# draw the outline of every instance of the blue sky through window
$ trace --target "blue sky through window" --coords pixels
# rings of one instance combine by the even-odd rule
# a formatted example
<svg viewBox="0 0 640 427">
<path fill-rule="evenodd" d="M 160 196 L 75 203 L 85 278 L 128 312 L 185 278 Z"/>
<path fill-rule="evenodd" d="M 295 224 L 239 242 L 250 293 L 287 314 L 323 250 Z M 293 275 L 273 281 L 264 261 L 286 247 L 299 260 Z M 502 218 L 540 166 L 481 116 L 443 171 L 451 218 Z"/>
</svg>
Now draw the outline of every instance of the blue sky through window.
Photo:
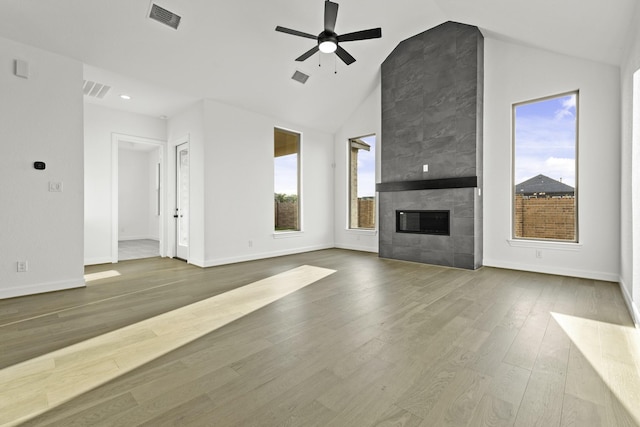
<svg viewBox="0 0 640 427">
<path fill-rule="evenodd" d="M 515 185 L 540 174 L 545 175 L 575 188 L 576 164 L 576 94 L 572 94 L 515 106 L 515 152 L 514 169 Z"/>
<path fill-rule="evenodd" d="M 297 170 L 298 166 L 297 154 L 292 154 L 273 158 L 275 170 L 274 179 L 274 192 L 289 195 L 298 195 L 298 187 L 297 182 L 298 178 L 298 174 Z"/>
<path fill-rule="evenodd" d="M 358 184 L 357 197 L 375 197 L 375 163 L 376 141 L 376 137 L 375 135 L 359 138 L 359 139 L 371 146 L 370 151 L 359 150 L 358 155 Z"/>
</svg>

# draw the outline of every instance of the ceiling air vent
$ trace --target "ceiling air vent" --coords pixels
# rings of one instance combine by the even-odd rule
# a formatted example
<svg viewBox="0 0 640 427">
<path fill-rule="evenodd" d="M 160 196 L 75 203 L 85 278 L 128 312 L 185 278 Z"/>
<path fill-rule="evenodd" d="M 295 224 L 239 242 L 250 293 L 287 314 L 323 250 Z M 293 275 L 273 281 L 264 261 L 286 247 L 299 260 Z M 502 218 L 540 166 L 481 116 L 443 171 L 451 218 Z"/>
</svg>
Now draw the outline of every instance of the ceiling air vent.
<svg viewBox="0 0 640 427">
<path fill-rule="evenodd" d="M 150 18 L 155 20 L 172 28 L 177 30 L 181 19 L 181 17 L 155 4 L 152 4 L 149 15 Z"/>
<path fill-rule="evenodd" d="M 103 84 L 88 80 L 84 80 L 83 87 L 83 91 L 84 95 L 101 99 L 107 94 L 111 87 Z"/>
<path fill-rule="evenodd" d="M 305 84 L 309 77 L 309 75 L 308 75 L 296 70 L 292 77 L 292 79 L 300 83 Z"/>
</svg>

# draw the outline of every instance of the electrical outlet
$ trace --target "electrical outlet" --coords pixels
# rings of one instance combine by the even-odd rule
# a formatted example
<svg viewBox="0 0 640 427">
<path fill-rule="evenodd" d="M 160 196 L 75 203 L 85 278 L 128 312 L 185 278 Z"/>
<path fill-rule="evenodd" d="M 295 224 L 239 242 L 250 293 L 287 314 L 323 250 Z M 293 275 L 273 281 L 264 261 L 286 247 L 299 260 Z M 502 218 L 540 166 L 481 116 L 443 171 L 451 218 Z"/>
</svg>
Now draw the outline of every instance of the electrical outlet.
<svg viewBox="0 0 640 427">
<path fill-rule="evenodd" d="M 254 241 L 250 240 L 248 242 L 248 247 L 251 247 L 249 248 L 253 247 L 253 242 Z"/>
<path fill-rule="evenodd" d="M 423 172 L 425 173 L 429 171 L 429 166 L 428 164 L 424 164 L 423 167 Z"/>
<path fill-rule="evenodd" d="M 542 255 L 542 250 L 538 249 L 536 249 L 535 255 L 536 253 L 536 258 L 540 258 L 544 257 Z"/>
<path fill-rule="evenodd" d="M 27 272 L 28 270 L 28 265 L 27 261 L 17 261 L 17 272 Z"/>
<path fill-rule="evenodd" d="M 62 192 L 63 190 L 63 183 L 61 182 L 55 182 L 51 181 L 50 183 L 49 181 L 49 192 Z"/>
</svg>

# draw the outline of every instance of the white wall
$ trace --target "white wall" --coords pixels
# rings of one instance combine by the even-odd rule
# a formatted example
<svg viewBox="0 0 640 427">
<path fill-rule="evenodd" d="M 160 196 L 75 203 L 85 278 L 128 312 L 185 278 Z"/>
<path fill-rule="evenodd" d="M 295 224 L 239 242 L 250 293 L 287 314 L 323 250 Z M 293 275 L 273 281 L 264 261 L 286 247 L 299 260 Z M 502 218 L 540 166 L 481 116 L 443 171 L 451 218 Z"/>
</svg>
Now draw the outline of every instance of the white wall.
<svg viewBox="0 0 640 427">
<path fill-rule="evenodd" d="M 157 221 L 149 221 L 155 219 L 155 211 L 153 204 L 155 197 L 155 163 L 151 162 L 153 152 L 132 150 L 120 147 L 118 164 L 119 176 L 119 197 L 118 240 L 149 239 L 157 239 L 158 233 L 157 229 L 151 234 L 153 222 L 157 225 Z"/>
<path fill-rule="evenodd" d="M 205 223 L 205 254 L 204 265 L 209 266 L 333 247 L 333 137 L 329 134 L 211 100 L 206 100 L 204 104 L 205 144 L 204 151 Z M 274 126 L 302 133 L 301 179 L 302 195 L 302 233 L 274 234 L 274 203 L 273 199 L 274 153 L 273 149 Z"/>
<path fill-rule="evenodd" d="M 640 252 L 640 71 L 640 8 L 637 8 L 633 28 L 621 67 L 622 121 L 621 185 L 621 282 L 624 296 L 629 307 L 633 314 L 636 325 L 640 328 L 640 260 L 638 256 Z M 636 75 L 634 84 L 634 73 Z"/>
<path fill-rule="evenodd" d="M 169 120 L 169 176 L 175 176 L 175 145 L 188 140 L 190 151 L 190 232 L 189 262 L 204 267 L 333 247 L 333 174 L 332 170 L 333 150 L 331 135 L 211 100 L 204 100 Z M 302 188 L 303 232 L 288 234 L 286 238 L 274 235 L 273 180 L 273 127 L 287 128 L 302 133 Z M 170 194 L 175 194 L 175 183 L 169 180 Z M 174 232 L 170 231 L 171 244 L 175 245 Z"/>
<path fill-rule="evenodd" d="M 112 262 L 112 230 L 113 212 L 112 189 L 112 134 L 122 134 L 153 139 L 160 141 L 166 140 L 166 121 L 162 119 L 105 108 L 92 104 L 85 103 L 84 110 L 84 152 L 85 172 L 84 259 L 86 265 Z"/>
<path fill-rule="evenodd" d="M 0 38 L 0 143 L 2 147 L 0 158 L 0 225 L 0 298 L 84 286 L 83 271 L 83 205 L 82 64 L 76 61 Z M 13 75 L 14 59 L 28 61 L 30 75 L 27 80 Z M 48 192 L 51 181 L 63 183 L 62 192 Z M 28 272 L 17 273 L 16 262 L 20 261 L 28 261 Z M 34 170 L 33 161 L 46 162 L 46 170 Z"/>
<path fill-rule="evenodd" d="M 167 216 L 170 220 L 166 230 L 168 249 L 167 254 L 175 257 L 175 220 L 173 220 L 176 204 L 175 196 L 176 192 L 176 146 L 185 142 L 189 142 L 189 155 L 190 159 L 189 172 L 190 189 L 189 248 L 188 262 L 200 266 L 204 266 L 204 196 L 205 192 L 204 183 L 204 124 L 203 120 L 204 102 L 200 101 L 191 107 L 169 119 L 168 124 L 167 176 L 168 198 L 166 210 Z"/>
<path fill-rule="evenodd" d="M 485 42 L 484 164 L 484 265 L 615 281 L 619 279 L 620 241 L 620 85 L 619 70 L 615 67 L 487 38 Z M 579 245 L 565 244 L 535 244 L 516 246 L 511 245 L 511 107 L 513 103 L 565 92 L 578 89 L 580 91 L 579 104 L 579 184 Z M 542 249 L 542 259 L 535 258 L 535 248 Z"/>
<path fill-rule="evenodd" d="M 376 220 L 376 231 L 364 230 L 349 230 L 348 225 L 349 195 L 349 185 L 348 181 L 349 171 L 349 139 L 372 134 L 376 134 L 376 182 L 380 181 L 380 147 L 383 142 L 381 132 L 381 87 L 379 74 L 376 87 L 360 106 L 351 115 L 336 133 L 334 138 L 335 170 L 334 201 L 335 205 L 334 218 L 334 232 L 335 246 L 340 248 L 372 252 L 378 252 L 378 226 Z M 376 206 L 376 217 L 378 211 Z"/>
</svg>

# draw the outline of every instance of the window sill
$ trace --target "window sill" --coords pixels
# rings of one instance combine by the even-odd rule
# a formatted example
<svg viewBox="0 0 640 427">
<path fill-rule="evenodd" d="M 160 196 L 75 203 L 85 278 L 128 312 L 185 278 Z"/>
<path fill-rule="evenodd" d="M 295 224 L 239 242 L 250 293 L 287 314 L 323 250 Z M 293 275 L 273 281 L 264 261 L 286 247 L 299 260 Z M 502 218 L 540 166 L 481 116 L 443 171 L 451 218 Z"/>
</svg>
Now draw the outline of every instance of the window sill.
<svg viewBox="0 0 640 427">
<path fill-rule="evenodd" d="M 276 239 L 299 237 L 303 236 L 303 231 L 279 231 L 273 233 L 273 238 Z"/>
<path fill-rule="evenodd" d="M 348 228 L 344 230 L 349 234 L 359 235 L 374 236 L 378 234 L 378 231 L 375 229 L 358 229 Z"/>
<path fill-rule="evenodd" d="M 511 239 L 507 239 L 508 244 L 513 247 L 535 248 L 540 249 L 562 250 L 567 251 L 580 251 L 582 248 L 582 243 L 567 242 L 545 241 L 529 240 Z"/>
</svg>

